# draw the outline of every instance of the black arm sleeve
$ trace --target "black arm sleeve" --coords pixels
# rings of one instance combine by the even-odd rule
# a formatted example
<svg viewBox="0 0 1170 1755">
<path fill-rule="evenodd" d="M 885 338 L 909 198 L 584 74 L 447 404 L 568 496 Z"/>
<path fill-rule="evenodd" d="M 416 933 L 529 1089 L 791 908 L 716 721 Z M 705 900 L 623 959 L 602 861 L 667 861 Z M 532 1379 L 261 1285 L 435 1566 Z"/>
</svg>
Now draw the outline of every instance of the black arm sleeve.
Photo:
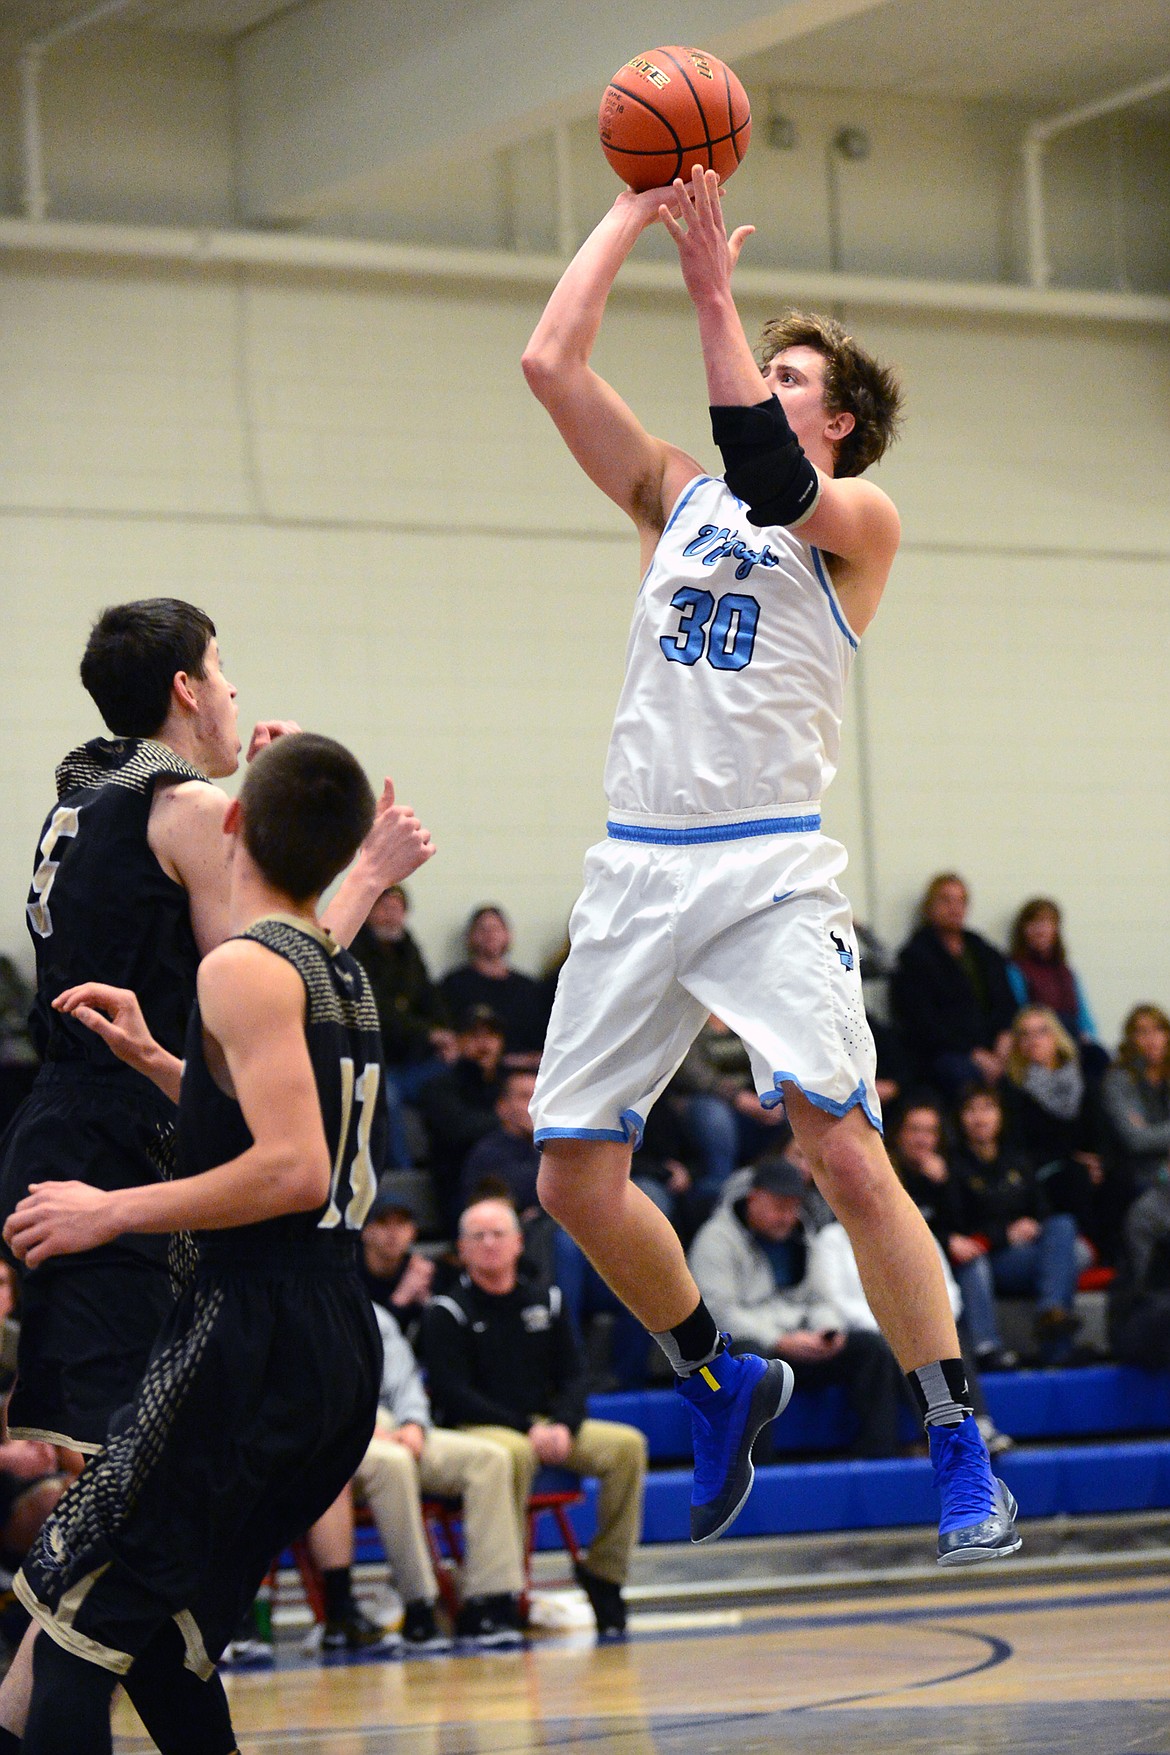
<svg viewBox="0 0 1170 1755">
<path fill-rule="evenodd" d="M 732 492 L 747 504 L 749 520 L 757 526 L 797 526 L 814 510 L 820 494 L 820 479 L 793 432 L 778 398 L 773 395 L 754 406 L 710 406 L 712 434 L 725 463 L 725 479 Z"/>
</svg>

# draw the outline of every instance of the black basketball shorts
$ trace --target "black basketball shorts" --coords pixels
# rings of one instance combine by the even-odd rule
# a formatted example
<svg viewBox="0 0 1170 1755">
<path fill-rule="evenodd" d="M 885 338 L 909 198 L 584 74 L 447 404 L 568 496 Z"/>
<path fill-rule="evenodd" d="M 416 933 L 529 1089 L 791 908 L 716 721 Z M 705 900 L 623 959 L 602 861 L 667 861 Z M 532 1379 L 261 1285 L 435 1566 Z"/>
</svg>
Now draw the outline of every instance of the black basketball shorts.
<svg viewBox="0 0 1170 1755">
<path fill-rule="evenodd" d="M 351 1266 L 326 1271 L 201 1270 L 168 1321 L 128 1419 L 67 1492 L 26 1558 L 13 1588 L 26 1608 L 60 1645 L 117 1674 L 124 1674 L 161 1626 L 173 1617 L 185 1637 L 187 1667 L 206 1678 L 276 1555 L 324 1512 L 356 1472 L 372 1436 L 381 1374 L 381 1342 L 367 1293 Z"/>
<path fill-rule="evenodd" d="M 41 1437 L 93 1454 L 105 1442 L 110 1415 L 135 1397 L 153 1344 L 174 1302 L 168 1271 L 168 1240 L 163 1237 L 127 1238 L 100 1250 L 56 1258 L 23 1275 L 17 1381 L 9 1408 L 9 1426 L 14 1436 Z M 156 1182 L 173 1149 L 175 1107 L 141 1078 L 132 1081 L 123 1071 L 47 1065 L 0 1142 L 0 1224 L 6 1219 L 34 1182 L 77 1179 L 104 1190 Z"/>
</svg>

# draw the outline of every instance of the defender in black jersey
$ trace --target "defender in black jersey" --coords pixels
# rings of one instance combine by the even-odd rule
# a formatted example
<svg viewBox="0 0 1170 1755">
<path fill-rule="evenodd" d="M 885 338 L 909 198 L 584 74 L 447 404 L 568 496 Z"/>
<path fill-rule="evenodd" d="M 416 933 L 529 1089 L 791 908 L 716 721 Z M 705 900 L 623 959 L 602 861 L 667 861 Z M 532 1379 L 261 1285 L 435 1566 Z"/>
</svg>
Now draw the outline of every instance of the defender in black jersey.
<svg viewBox="0 0 1170 1755">
<path fill-rule="evenodd" d="M 37 991 L 31 1023 L 42 1066 L 35 1088 L 8 1130 L 0 1159 L 0 1211 L 9 1214 L 32 1182 L 66 1175 L 105 1190 L 137 1185 L 169 1172 L 173 1154 L 175 1107 L 154 1085 L 115 1057 L 97 1035 L 52 1007 L 52 999 L 83 977 L 136 991 L 154 1037 L 173 1052 L 180 1047 L 194 996 L 199 957 L 187 889 L 165 872 L 147 837 L 157 789 L 194 782 L 207 786 L 208 776 L 164 744 L 146 738 L 95 739 L 66 756 L 56 771 L 58 803 L 44 824 L 26 914 L 37 954 Z M 18 1378 L 8 1411 L 10 1428 L 17 1436 L 40 1437 L 92 1453 L 104 1442 L 110 1413 L 133 1395 L 158 1330 L 173 1302 L 164 1237 L 125 1237 L 85 1256 L 49 1264 L 26 1280 Z"/>
<path fill-rule="evenodd" d="M 171 1172 L 174 1150 L 174 1105 L 138 1071 L 120 1062 L 99 1037 L 53 1006 L 60 992 L 89 980 L 136 992 L 152 1036 L 171 1054 L 180 1053 L 200 957 L 227 935 L 228 842 L 222 831 L 229 798 L 210 779 L 232 774 L 239 762 L 235 690 L 221 671 L 214 624 L 204 612 L 179 600 L 160 598 L 113 607 L 98 618 L 81 665 L 82 678 L 114 736 L 92 740 L 69 753 L 56 770 L 57 798 L 39 837 L 26 912 L 37 960 L 37 993 L 32 1023 L 44 1070 L 0 1144 L 0 1220 L 8 1216 L 33 1183 L 69 1177 L 108 1192 L 159 1179 Z M 8 1414 L 14 1435 L 46 1438 L 92 1454 L 105 1442 L 110 1416 L 134 1396 L 156 1335 L 173 1302 L 172 1281 L 190 1266 L 188 1249 L 168 1245 L 162 1237 L 127 1236 L 83 1255 L 50 1261 L 25 1280 L 17 1383 Z M 328 911 L 328 923 L 346 944 L 383 888 L 412 869 L 426 833 L 389 788 L 379 807 L 378 827 Z M 255 727 L 248 757 L 291 726 L 271 720 Z"/>
<path fill-rule="evenodd" d="M 120 1678 L 161 1749 L 224 1755 L 236 1746 L 214 1664 L 276 1552 L 327 1508 L 358 1467 L 372 1433 L 381 1371 L 381 1341 L 356 1265 L 356 1238 L 374 1194 L 382 1123 L 380 1030 L 369 983 L 360 967 L 316 922 L 315 897 L 352 855 L 373 816 L 374 800 L 357 762 L 331 740 L 300 734 L 283 738 L 257 760 L 225 822 L 233 835 L 232 937 L 204 960 L 181 1064 L 155 1041 L 132 994 L 90 984 L 63 996 L 59 1008 L 179 1101 L 178 1179 L 119 1191 L 57 1181 L 34 1187 L 5 1227 L 6 1241 L 30 1265 L 107 1244 L 116 1234 L 190 1229 L 199 1238 L 199 1267 L 164 1328 L 126 1422 L 62 1500 L 17 1577 L 16 1593 L 50 1637 L 35 1644 L 33 1698 L 22 1748 L 31 1752 L 109 1749 L 108 1702 Z"/>
</svg>

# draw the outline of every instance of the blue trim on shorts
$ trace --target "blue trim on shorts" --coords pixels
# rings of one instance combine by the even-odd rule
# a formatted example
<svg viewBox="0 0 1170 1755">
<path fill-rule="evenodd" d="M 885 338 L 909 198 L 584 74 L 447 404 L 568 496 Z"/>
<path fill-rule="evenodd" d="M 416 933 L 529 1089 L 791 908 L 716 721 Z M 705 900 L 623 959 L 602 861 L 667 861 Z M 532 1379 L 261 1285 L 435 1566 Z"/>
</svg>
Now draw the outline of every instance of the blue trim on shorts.
<svg viewBox="0 0 1170 1755">
<path fill-rule="evenodd" d="M 785 1072 L 774 1072 L 773 1077 L 775 1087 L 774 1091 L 762 1094 L 759 1100 L 764 1109 L 773 1109 L 783 1103 L 783 1084 L 792 1084 L 815 1107 L 839 1119 L 854 1107 L 860 1107 L 869 1123 L 880 1135 L 884 1134 L 883 1122 L 873 1113 L 868 1102 L 864 1081 L 860 1081 L 855 1089 L 843 1103 L 808 1090 L 795 1075 Z"/>
<path fill-rule="evenodd" d="M 551 1139 L 578 1139 L 626 1144 L 631 1143 L 635 1151 L 641 1146 L 645 1120 L 630 1108 L 621 1114 L 623 1129 L 604 1129 L 549 1127 L 538 1129 L 534 1135 L 534 1142 L 538 1147 Z"/>
<path fill-rule="evenodd" d="M 667 846 L 687 846 L 731 841 L 777 834 L 820 831 L 822 820 L 819 813 L 807 816 L 759 819 L 685 829 L 664 829 L 607 821 L 607 836 L 615 840 Z"/>
<path fill-rule="evenodd" d="M 834 593 L 826 576 L 819 551 L 814 546 L 810 549 L 817 577 L 828 602 L 834 619 L 838 627 L 855 652 L 858 648 L 858 640 L 843 618 Z"/>
</svg>

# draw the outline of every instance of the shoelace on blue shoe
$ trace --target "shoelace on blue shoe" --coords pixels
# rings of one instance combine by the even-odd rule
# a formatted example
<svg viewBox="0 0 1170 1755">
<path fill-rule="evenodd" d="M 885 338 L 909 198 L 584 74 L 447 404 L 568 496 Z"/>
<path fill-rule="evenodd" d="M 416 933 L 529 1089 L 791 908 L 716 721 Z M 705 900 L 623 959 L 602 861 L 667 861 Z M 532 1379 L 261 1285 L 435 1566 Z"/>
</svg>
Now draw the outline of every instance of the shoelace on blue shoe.
<svg viewBox="0 0 1170 1755">
<path fill-rule="evenodd" d="M 932 1448 L 933 1477 L 943 1503 L 943 1530 L 947 1531 L 979 1523 L 992 1516 L 996 1509 L 995 1493 L 988 1459 L 978 1431 L 970 1432 L 965 1423 L 957 1428 L 934 1428 L 941 1435 Z"/>
</svg>

